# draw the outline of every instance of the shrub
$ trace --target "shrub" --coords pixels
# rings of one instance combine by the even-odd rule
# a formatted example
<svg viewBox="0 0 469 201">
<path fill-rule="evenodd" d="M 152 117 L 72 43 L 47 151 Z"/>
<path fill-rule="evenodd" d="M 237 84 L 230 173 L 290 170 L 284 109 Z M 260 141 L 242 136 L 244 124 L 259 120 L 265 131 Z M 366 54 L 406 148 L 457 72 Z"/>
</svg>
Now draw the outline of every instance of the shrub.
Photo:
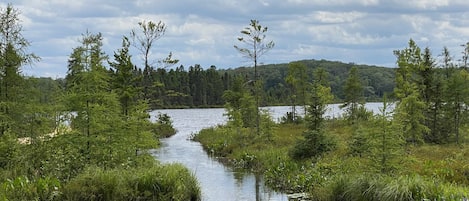
<svg viewBox="0 0 469 201">
<path fill-rule="evenodd" d="M 312 157 L 314 158 L 320 156 L 324 153 L 333 150 L 336 146 L 336 142 L 330 137 L 325 135 L 322 131 L 318 130 L 309 130 L 304 133 L 304 139 L 298 140 L 293 148 L 290 153 L 291 157 L 297 159 L 303 159 Z"/>
<path fill-rule="evenodd" d="M 175 134 L 176 132 L 172 124 L 172 121 L 170 116 L 164 113 L 159 113 L 157 119 L 156 123 L 153 124 L 153 131 L 157 137 L 167 138 Z"/>
</svg>

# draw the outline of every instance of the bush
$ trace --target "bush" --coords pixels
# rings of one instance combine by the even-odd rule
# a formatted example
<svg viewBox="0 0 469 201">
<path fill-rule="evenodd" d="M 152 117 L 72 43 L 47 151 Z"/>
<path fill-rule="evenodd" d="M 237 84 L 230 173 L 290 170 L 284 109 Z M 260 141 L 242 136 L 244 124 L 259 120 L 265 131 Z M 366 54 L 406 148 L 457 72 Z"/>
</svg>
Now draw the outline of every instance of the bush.
<svg viewBox="0 0 469 201">
<path fill-rule="evenodd" d="M 304 133 L 304 139 L 298 140 L 293 148 L 290 153 L 291 157 L 295 159 L 303 159 L 312 157 L 315 158 L 320 156 L 324 153 L 332 150 L 336 148 L 336 143 L 331 137 L 324 135 L 323 131 L 317 130 L 309 130 Z"/>
<path fill-rule="evenodd" d="M 172 121 L 170 116 L 164 113 L 159 113 L 157 119 L 156 123 L 153 124 L 153 130 L 154 132 L 157 136 L 158 137 L 166 138 L 171 136 L 175 134 L 176 132 L 172 124 Z"/>
</svg>

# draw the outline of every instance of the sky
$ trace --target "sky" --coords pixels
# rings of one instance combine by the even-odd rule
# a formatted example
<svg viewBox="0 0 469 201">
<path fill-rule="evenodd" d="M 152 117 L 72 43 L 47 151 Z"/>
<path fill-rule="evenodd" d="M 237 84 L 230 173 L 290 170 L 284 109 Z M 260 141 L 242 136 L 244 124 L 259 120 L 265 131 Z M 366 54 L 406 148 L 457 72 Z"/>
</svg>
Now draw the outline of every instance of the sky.
<svg viewBox="0 0 469 201">
<path fill-rule="evenodd" d="M 253 66 L 252 61 L 242 56 L 233 46 L 242 44 L 236 39 L 242 35 L 240 31 L 249 25 L 251 19 L 257 19 L 262 26 L 268 27 L 266 34 L 266 41 L 274 41 L 275 47 L 258 59 L 261 64 L 287 63 L 293 61 L 305 59 L 321 59 L 389 67 L 396 67 L 393 51 L 403 49 L 407 46 L 409 39 L 413 39 L 422 48 L 429 47 L 436 58 L 444 47 L 448 47 L 455 60 L 461 58 L 462 44 L 469 42 L 469 1 L 465 0 L 72 0 L 12 0 L 5 3 L 0 2 L 0 6 L 3 10 L 9 2 L 21 12 L 20 16 L 24 37 L 31 42 L 29 51 L 41 57 L 41 61 L 23 67 L 23 73 L 28 76 L 60 78 L 67 74 L 67 61 L 73 49 L 78 46 L 83 33 L 102 33 L 104 40 L 103 49 L 112 61 L 114 52 L 121 48 L 122 36 L 128 36 L 131 30 L 139 31 L 138 22 L 144 21 L 163 22 L 167 28 L 164 36 L 155 42 L 151 55 L 152 60 L 164 59 L 171 51 L 174 58 L 181 60 L 178 64 L 187 68 L 199 63 L 204 69 L 213 65 L 219 68 L 235 68 L 241 66 Z M 142 67 L 143 61 L 137 50 L 133 50 L 133 64 Z"/>
</svg>

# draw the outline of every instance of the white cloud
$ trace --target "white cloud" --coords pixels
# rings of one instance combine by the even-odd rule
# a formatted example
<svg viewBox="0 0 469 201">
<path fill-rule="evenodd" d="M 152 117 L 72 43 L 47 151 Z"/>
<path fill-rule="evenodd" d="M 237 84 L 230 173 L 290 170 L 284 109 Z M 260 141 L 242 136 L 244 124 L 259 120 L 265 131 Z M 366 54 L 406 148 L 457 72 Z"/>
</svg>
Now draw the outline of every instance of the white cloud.
<svg viewBox="0 0 469 201">
<path fill-rule="evenodd" d="M 357 63 L 390 65 L 396 62 L 392 50 L 405 48 L 409 39 L 413 38 L 422 46 L 428 46 L 438 52 L 446 45 L 456 56 L 461 51 L 458 45 L 467 42 L 469 33 L 469 1 L 465 0 L 330 0 L 255 0 L 228 1 L 224 0 L 183 0 L 179 1 L 149 0 L 124 1 L 96 0 L 64 1 L 60 0 L 13 0 L 12 4 L 22 12 L 21 17 L 25 32 L 24 36 L 32 42 L 31 51 L 44 58 L 41 62 L 32 67 L 25 68 L 25 72 L 38 76 L 53 75 L 65 76 L 67 59 L 73 48 L 77 46 L 82 33 L 88 30 L 93 33 L 102 32 L 105 40 L 104 50 L 112 57 L 113 51 L 120 49 L 122 35 L 126 35 L 133 29 L 138 29 L 137 22 L 144 20 L 163 21 L 167 27 L 166 35 L 158 41 L 152 51 L 154 59 L 163 58 L 170 52 L 185 66 L 200 64 L 204 67 L 215 65 L 220 68 L 241 66 L 250 64 L 232 48 L 241 29 L 248 26 L 250 19 L 258 19 L 262 25 L 270 27 L 266 39 L 275 41 L 276 47 L 261 58 L 263 63 L 287 62 L 299 59 L 331 59 Z M 140 64 L 139 55 L 134 55 L 134 63 Z M 0 7 L 5 7 L 6 3 L 0 3 Z"/>
<path fill-rule="evenodd" d="M 321 11 L 317 11 L 312 14 L 312 17 L 322 23 L 351 23 L 362 18 L 366 16 L 366 14 L 361 12 L 351 11 L 353 12 L 339 12 Z"/>
</svg>

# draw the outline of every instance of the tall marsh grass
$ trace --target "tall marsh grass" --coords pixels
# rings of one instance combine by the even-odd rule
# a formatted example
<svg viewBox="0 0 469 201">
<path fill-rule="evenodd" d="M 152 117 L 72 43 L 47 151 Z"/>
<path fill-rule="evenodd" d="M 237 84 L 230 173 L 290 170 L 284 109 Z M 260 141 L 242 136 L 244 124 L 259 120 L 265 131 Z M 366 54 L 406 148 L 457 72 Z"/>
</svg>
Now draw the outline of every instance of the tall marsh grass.
<svg viewBox="0 0 469 201">
<path fill-rule="evenodd" d="M 90 168 L 72 180 L 64 186 L 63 193 L 63 200 L 75 201 L 90 200 L 98 200 L 103 201 L 120 200 L 124 201 L 131 200 L 153 201 L 168 200 L 178 200 L 197 201 L 201 200 L 201 193 L 199 185 L 195 177 L 184 167 L 178 164 L 156 166 L 149 168 L 141 168 L 125 170 L 106 170 L 99 168 Z"/>
<path fill-rule="evenodd" d="M 426 200 L 445 200 L 449 201 L 458 200 L 458 201 L 467 200 L 469 196 L 468 188 L 447 183 L 440 182 L 436 180 L 426 178 L 419 176 L 400 176 L 396 177 L 370 174 L 371 175 L 343 175 L 336 177 L 320 188 L 315 189 L 311 194 L 314 195 L 315 200 L 335 200 L 352 201 L 356 200 L 369 201 L 393 201 L 398 200 L 403 201 Z"/>
</svg>

